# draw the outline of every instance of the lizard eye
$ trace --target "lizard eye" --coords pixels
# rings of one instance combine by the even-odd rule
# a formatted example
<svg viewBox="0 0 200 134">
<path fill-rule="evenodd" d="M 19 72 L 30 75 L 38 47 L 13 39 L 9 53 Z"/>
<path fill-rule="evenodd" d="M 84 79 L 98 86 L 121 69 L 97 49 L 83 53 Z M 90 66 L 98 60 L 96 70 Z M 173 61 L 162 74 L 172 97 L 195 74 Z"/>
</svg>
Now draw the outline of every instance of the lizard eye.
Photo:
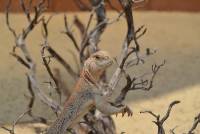
<svg viewBox="0 0 200 134">
<path fill-rule="evenodd" d="M 96 55 L 95 57 L 97 60 L 101 58 L 100 56 Z"/>
</svg>

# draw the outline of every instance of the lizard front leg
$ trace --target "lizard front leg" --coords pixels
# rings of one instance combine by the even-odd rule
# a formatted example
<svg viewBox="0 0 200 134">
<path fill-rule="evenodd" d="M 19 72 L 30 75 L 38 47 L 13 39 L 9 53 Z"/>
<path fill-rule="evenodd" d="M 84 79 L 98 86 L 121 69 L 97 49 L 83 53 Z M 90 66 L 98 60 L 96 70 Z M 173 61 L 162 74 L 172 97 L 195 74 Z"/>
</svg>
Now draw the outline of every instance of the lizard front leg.
<svg viewBox="0 0 200 134">
<path fill-rule="evenodd" d="M 122 116 L 124 116 L 126 112 L 129 115 L 127 116 L 132 116 L 133 113 L 132 112 L 128 106 L 122 104 L 120 105 L 115 105 L 112 103 L 108 101 L 107 101 L 106 97 L 98 95 L 96 95 L 95 98 L 95 105 L 98 110 L 103 113 L 107 115 L 118 114 L 118 113 L 122 113 Z"/>
</svg>

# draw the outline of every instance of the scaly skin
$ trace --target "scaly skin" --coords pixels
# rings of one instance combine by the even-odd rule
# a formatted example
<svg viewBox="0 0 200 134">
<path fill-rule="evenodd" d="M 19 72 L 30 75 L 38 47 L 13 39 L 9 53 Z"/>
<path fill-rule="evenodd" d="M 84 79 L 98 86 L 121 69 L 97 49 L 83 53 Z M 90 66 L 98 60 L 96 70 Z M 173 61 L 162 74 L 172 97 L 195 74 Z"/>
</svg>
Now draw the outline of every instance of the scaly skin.
<svg viewBox="0 0 200 134">
<path fill-rule="evenodd" d="M 121 106 L 113 106 L 112 103 L 108 102 L 106 96 L 103 96 L 99 86 L 98 83 L 99 79 L 101 75 L 105 70 L 107 68 L 114 62 L 107 52 L 103 51 L 98 51 L 92 55 L 85 61 L 83 69 L 81 73 L 80 78 L 77 83 L 72 94 L 65 104 L 64 109 L 61 114 L 58 118 L 50 127 L 47 132 L 47 134 L 64 134 L 68 128 L 72 127 L 74 125 L 86 114 L 87 114 L 92 107 L 96 106 L 97 109 L 103 113 L 108 115 L 127 112 L 129 116 L 133 114 L 132 113 L 129 108 L 123 105 Z"/>
</svg>

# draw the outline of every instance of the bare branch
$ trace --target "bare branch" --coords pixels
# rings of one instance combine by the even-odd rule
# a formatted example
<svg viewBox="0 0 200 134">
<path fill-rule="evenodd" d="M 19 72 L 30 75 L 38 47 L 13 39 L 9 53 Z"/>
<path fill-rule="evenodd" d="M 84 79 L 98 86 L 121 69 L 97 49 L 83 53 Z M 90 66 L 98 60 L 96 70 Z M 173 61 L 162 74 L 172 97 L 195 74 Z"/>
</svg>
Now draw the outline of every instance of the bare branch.
<svg viewBox="0 0 200 134">
<path fill-rule="evenodd" d="M 170 133 L 172 134 L 176 134 L 175 131 L 175 130 L 178 126 L 173 127 L 175 128 L 170 129 Z"/>
<path fill-rule="evenodd" d="M 32 109 L 35 101 L 35 95 L 31 85 L 31 82 L 27 74 L 27 77 L 28 89 L 31 96 L 30 101 L 28 105 L 28 108 L 31 109 Z"/>
<path fill-rule="evenodd" d="M 83 39 L 81 43 L 80 60 L 82 64 L 84 61 L 88 56 L 89 55 L 97 51 L 98 49 L 98 44 L 101 36 L 105 29 L 107 24 L 106 17 L 106 13 L 105 9 L 104 0 L 90 0 L 91 6 L 92 4 L 93 10 L 91 12 L 89 20 L 86 27 L 85 34 L 84 33 Z M 91 23 L 94 13 L 94 11 L 97 17 L 97 22 L 95 27 L 91 30 L 89 34 L 87 34 L 87 32 Z M 88 55 L 85 56 L 84 53 L 86 48 L 88 48 Z"/>
<path fill-rule="evenodd" d="M 151 115 L 156 118 L 156 119 L 157 120 L 152 122 L 155 123 L 157 125 L 158 129 L 158 134 L 165 134 L 165 131 L 163 125 L 165 122 L 169 117 L 173 106 L 179 103 L 180 103 L 180 101 L 176 101 L 178 100 L 174 101 L 170 104 L 166 113 L 162 118 L 163 119 L 160 119 L 160 115 L 157 115 L 155 114 L 151 111 L 142 111 L 139 113 L 147 113 Z"/>
<path fill-rule="evenodd" d="M 104 2 L 104 0 L 90 0 L 90 2 L 92 5 L 95 11 L 97 19 L 97 23 L 96 26 L 99 25 L 99 27 L 98 28 L 95 32 L 90 38 L 89 43 L 91 47 L 91 51 L 90 49 L 91 53 L 97 52 L 96 51 L 98 50 L 98 46 L 97 46 L 99 42 L 101 34 L 103 33 L 106 27 L 107 23 L 103 23 L 101 22 L 105 22 L 106 18 L 106 12 Z M 100 25 L 98 24 L 102 24 Z"/>
<path fill-rule="evenodd" d="M 29 8 L 26 8 L 24 1 L 25 0 L 20 0 L 20 4 L 22 9 L 26 16 L 28 21 L 31 22 L 30 9 L 32 2 L 31 0 L 29 2 Z"/>
<path fill-rule="evenodd" d="M 119 80 L 123 69 L 124 61 L 123 59 L 125 58 L 126 59 L 128 52 L 129 47 L 132 40 L 135 40 L 136 48 L 135 46 L 136 54 L 139 50 L 139 45 L 136 40 L 137 40 L 135 34 L 135 30 L 133 21 L 132 8 L 132 2 L 128 0 L 119 0 L 120 3 L 124 11 L 126 16 L 127 26 L 128 31 L 127 32 L 126 38 L 122 47 L 122 50 L 118 64 L 119 64 L 119 66 L 116 70 L 111 79 L 109 83 L 109 87 L 111 88 L 111 91 L 114 90 Z"/>
<path fill-rule="evenodd" d="M 57 59 L 59 63 L 63 65 L 63 66 L 68 72 L 75 80 L 78 78 L 78 75 L 66 61 L 51 47 L 49 46 L 46 48 L 51 55 L 56 59 Z"/>
<path fill-rule="evenodd" d="M 141 27 L 142 29 L 139 28 L 138 30 L 139 30 L 138 33 L 140 32 L 141 30 L 143 30 L 138 36 L 137 33 L 135 33 L 136 34 L 136 39 L 138 39 L 141 37 L 147 32 L 147 28 L 145 28 L 143 29 L 143 27 Z M 136 32 L 137 32 L 137 31 Z"/>
<path fill-rule="evenodd" d="M 74 23 L 77 27 L 79 30 L 83 39 L 84 35 L 86 29 L 84 25 L 81 21 L 76 15 L 74 18 Z"/>
<path fill-rule="evenodd" d="M 99 44 L 94 42 L 99 42 L 99 40 L 95 40 L 95 41 L 93 40 L 96 35 L 97 32 L 101 26 L 107 23 L 106 19 L 105 21 L 99 24 L 91 30 L 89 34 L 87 34 L 83 40 L 83 42 L 81 44 L 82 47 L 80 53 L 80 59 L 83 64 L 83 61 L 90 55 L 85 56 L 84 54 L 84 50 L 89 46 L 91 46 L 91 50 L 90 54 L 98 50 L 97 45 L 97 44 Z M 91 42 L 96 43 L 92 45 L 91 43 L 93 43 Z"/>
<path fill-rule="evenodd" d="M 59 88 L 59 84 L 58 80 L 54 77 L 53 73 L 49 65 L 50 61 L 47 61 L 46 58 L 45 53 L 45 49 L 49 46 L 48 41 L 48 27 L 47 29 L 48 23 L 51 21 L 49 20 L 53 17 L 50 16 L 48 20 L 47 21 L 46 23 L 44 18 L 43 20 L 42 20 L 44 32 L 43 35 L 44 39 L 44 43 L 42 45 L 41 53 L 43 62 L 46 69 L 49 75 L 52 79 L 54 82 L 56 86 L 55 88 L 54 88 L 59 96 L 60 99 L 59 100 L 61 105 L 61 99 L 62 101 L 61 95 L 62 97 L 61 93 L 61 89 Z"/>
<path fill-rule="evenodd" d="M 66 31 L 61 33 L 65 33 L 72 41 L 75 47 L 78 52 L 80 51 L 80 49 L 76 40 L 76 39 L 73 34 L 68 25 L 67 18 L 67 17 L 65 14 L 64 16 L 65 30 Z"/>
<path fill-rule="evenodd" d="M 11 134 L 15 134 L 12 129 L 10 129 L 4 126 L 1 126 L 1 128 L 5 130 L 6 131 L 7 131 Z"/>
<path fill-rule="evenodd" d="M 139 42 L 138 44 L 137 39 L 144 35 L 146 32 L 146 27 L 144 30 L 138 37 L 136 36 L 138 32 L 140 32 L 143 28 L 145 26 L 140 27 L 139 29 L 135 31 L 134 23 L 133 19 L 132 8 L 132 1 L 128 0 L 119 0 L 120 3 L 124 11 L 126 16 L 127 26 L 128 27 L 127 36 L 125 41 L 124 48 L 127 47 L 128 47 L 132 40 L 134 40 L 136 47 L 135 46 L 136 52 L 139 51 Z M 122 56 L 121 59 L 124 59 L 122 58 L 126 56 Z"/>
<path fill-rule="evenodd" d="M 34 12 L 35 12 L 33 19 L 29 20 L 31 18 L 28 18 L 29 22 L 29 25 L 24 29 L 23 30 L 22 38 L 25 39 L 26 39 L 26 38 L 28 35 L 35 27 L 41 20 L 40 16 L 41 18 L 41 16 L 44 12 L 45 10 L 46 12 L 47 8 L 45 4 L 45 0 L 41 0 L 34 8 Z M 20 0 L 22 1 L 24 0 Z"/>
<path fill-rule="evenodd" d="M 127 24 L 128 28 L 127 37 L 127 44 L 129 45 L 132 40 L 133 40 L 135 36 L 134 32 L 135 32 L 133 19 L 132 10 L 132 2 L 129 0 L 119 0 L 120 3 L 125 13 L 126 17 Z M 139 50 L 139 46 L 137 46 L 139 44 L 136 44 L 136 51 L 137 50 Z"/>
<path fill-rule="evenodd" d="M 13 56 L 17 58 L 19 62 L 28 68 L 29 68 L 28 76 L 29 82 L 30 80 L 30 85 L 34 92 L 34 94 L 37 94 L 42 102 L 46 104 L 51 107 L 54 111 L 58 111 L 62 108 L 59 105 L 41 91 L 37 82 L 36 73 L 36 65 L 29 52 L 26 46 L 26 44 L 25 40 L 28 35 L 36 26 L 40 21 L 41 19 L 40 17 L 45 10 L 47 9 L 45 4 L 45 0 L 41 0 L 35 7 L 35 16 L 31 20 L 28 25 L 19 35 L 13 34 L 15 38 L 16 47 L 20 48 L 21 51 L 24 56 L 25 59 L 24 59 L 19 56 L 15 54 L 12 54 Z M 7 25 L 8 29 L 13 33 L 14 29 L 13 30 L 10 26 L 9 19 L 9 10 L 10 2 L 7 7 L 7 16 L 6 14 Z M 23 2 L 21 5 L 24 6 Z"/>
<path fill-rule="evenodd" d="M 152 75 L 150 79 L 143 80 L 143 77 L 146 75 L 138 76 L 140 77 L 135 77 L 131 78 L 131 77 L 129 74 L 128 75 L 124 69 L 123 71 L 125 75 L 126 79 L 127 82 L 125 86 L 121 91 L 120 95 L 116 98 L 115 103 L 119 104 L 123 102 L 126 96 L 129 91 L 138 90 L 142 90 L 149 91 L 153 86 L 153 82 L 155 77 L 157 73 L 160 69 L 163 65 L 164 67 L 165 62 L 165 60 L 162 64 L 158 65 L 152 65 L 152 71 L 151 73 L 147 73 L 148 75 L 150 74 Z M 140 82 L 137 82 L 138 81 Z"/>
<path fill-rule="evenodd" d="M 18 122 L 31 110 L 29 109 L 24 112 L 25 113 L 20 114 L 17 118 L 13 123 L 12 128 L 12 129 L 14 133 L 14 129 Z"/>
<path fill-rule="evenodd" d="M 92 21 L 93 15 L 94 17 L 94 13 L 93 10 L 90 14 L 90 16 L 86 27 L 85 32 L 84 32 L 82 41 L 80 47 L 81 45 L 80 56 L 80 60 L 82 64 L 83 62 L 86 58 L 85 54 L 84 56 L 84 51 L 85 49 L 88 45 L 88 39 L 89 41 L 88 37 L 88 33 L 87 33 L 89 28 Z"/>
<path fill-rule="evenodd" d="M 47 124 L 48 120 L 43 117 L 37 116 L 34 115 L 32 111 L 35 101 L 36 97 L 35 96 L 34 89 L 32 89 L 31 83 L 31 79 L 30 81 L 28 74 L 27 77 L 28 89 L 31 96 L 30 99 L 28 106 L 28 109 L 30 109 L 28 113 L 29 116 L 33 119 L 32 122 L 38 122 L 42 123 Z"/>
<path fill-rule="evenodd" d="M 119 67 L 120 67 L 122 70 L 124 66 L 126 61 L 129 57 L 129 56 L 135 52 L 136 52 L 135 48 L 131 48 L 130 52 L 127 53 L 127 54 L 123 59 Z"/>
<path fill-rule="evenodd" d="M 57 68 L 56 68 L 53 70 L 55 75 L 53 76 L 58 80 L 59 84 L 59 89 L 61 89 L 66 97 L 66 101 L 68 99 L 71 94 L 70 90 L 69 89 L 65 80 L 65 79 L 62 78 L 60 70 Z"/>
<path fill-rule="evenodd" d="M 28 110 L 27 110 L 18 116 L 14 121 L 12 125 L 12 128 L 10 129 L 4 126 L 1 126 L 1 128 L 7 131 L 11 134 L 15 134 L 15 127 L 18 123 L 30 110 L 29 108 Z"/>
<path fill-rule="evenodd" d="M 30 67 L 28 63 L 21 57 L 18 55 L 14 53 L 10 53 L 12 56 L 16 58 L 18 62 L 19 62 L 27 68 L 29 69 Z"/>
<path fill-rule="evenodd" d="M 9 10 L 11 5 L 11 1 L 13 0 L 8 0 L 8 2 L 6 8 L 6 23 L 9 30 L 13 35 L 16 39 L 17 37 L 17 35 L 14 29 L 11 27 L 9 19 Z"/>
<path fill-rule="evenodd" d="M 160 116 L 157 115 L 151 111 L 147 110 L 146 111 L 142 111 L 139 113 L 147 113 L 151 115 L 156 118 L 156 119 L 160 117 Z"/>
<path fill-rule="evenodd" d="M 72 57 L 74 62 L 75 62 L 76 68 L 77 66 L 77 72 L 76 70 L 77 74 L 80 73 L 81 69 L 80 64 L 79 57 L 77 57 L 76 53 L 74 51 L 70 50 L 68 50 L 69 54 L 71 54 Z"/>
<path fill-rule="evenodd" d="M 195 134 L 193 132 L 197 127 L 200 122 L 200 112 L 194 119 L 193 125 L 192 126 L 188 133 L 189 134 Z"/>
<path fill-rule="evenodd" d="M 150 80 L 141 80 L 143 81 L 139 83 L 135 83 L 135 85 L 133 85 L 132 90 L 140 89 L 149 91 L 153 86 L 153 82 L 156 75 L 162 66 L 163 67 L 165 64 L 165 59 L 164 62 L 161 64 L 159 65 L 155 65 L 157 64 L 152 65 L 152 78 L 151 76 Z M 146 83 L 147 86 L 145 86 Z M 142 77 L 144 76 L 143 74 Z"/>
<path fill-rule="evenodd" d="M 126 63 L 124 67 L 126 69 L 127 69 L 134 66 L 138 65 L 143 64 L 145 63 L 145 59 L 151 56 L 157 52 L 157 50 L 155 49 L 152 50 L 148 48 L 146 49 L 146 53 L 142 55 L 140 54 L 135 53 L 135 56 L 132 56 L 130 60 L 128 61 L 126 61 Z"/>
<path fill-rule="evenodd" d="M 162 117 L 161 122 L 163 122 L 164 123 L 169 117 L 172 107 L 177 104 L 181 102 L 179 101 L 173 101 L 169 106 L 167 112 L 163 118 Z"/>
</svg>

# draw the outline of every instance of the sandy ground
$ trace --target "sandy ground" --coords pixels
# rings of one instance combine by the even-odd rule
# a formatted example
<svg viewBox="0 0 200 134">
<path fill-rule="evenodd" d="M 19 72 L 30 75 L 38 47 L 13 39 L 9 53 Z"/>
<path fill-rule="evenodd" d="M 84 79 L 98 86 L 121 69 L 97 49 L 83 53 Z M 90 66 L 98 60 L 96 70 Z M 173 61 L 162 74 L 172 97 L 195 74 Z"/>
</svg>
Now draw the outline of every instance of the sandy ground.
<svg viewBox="0 0 200 134">
<path fill-rule="evenodd" d="M 130 118 L 125 117 L 123 118 L 118 117 L 114 119 L 116 122 L 118 132 L 127 132 L 127 134 L 150 134 L 156 133 L 156 127 L 152 122 L 153 118 L 145 114 L 139 114 L 139 111 L 144 110 L 151 110 L 159 114 L 163 115 L 171 101 L 180 99 L 181 103 L 175 106 L 169 119 L 165 125 L 167 134 L 171 128 L 177 127 L 175 131 L 178 133 L 185 133 L 191 126 L 194 116 L 200 112 L 200 100 L 199 96 L 200 92 L 200 28 L 200 13 L 181 13 L 171 12 L 167 13 L 163 12 L 135 12 L 135 20 L 136 26 L 145 25 L 148 29 L 147 33 L 140 41 L 142 48 L 152 47 L 158 49 L 158 53 L 147 61 L 145 65 L 141 65 L 140 68 L 134 68 L 130 70 L 130 73 L 134 75 L 151 69 L 151 64 L 156 63 L 160 63 L 163 59 L 167 59 L 167 64 L 159 73 L 154 85 L 154 87 L 150 92 L 138 91 L 130 93 L 126 101 L 134 112 L 134 116 Z M 9 53 L 11 51 L 13 43 L 13 39 L 11 35 L 7 30 L 5 26 L 5 19 L 3 13 L 0 16 L 0 29 L 1 33 L 0 38 L 0 103 L 0 121 L 3 122 L 9 123 L 15 119 L 18 115 L 24 111 L 28 102 L 23 95 L 28 94 L 25 74 L 26 70 L 20 65 L 17 62 Z M 71 55 L 67 54 L 69 50 L 74 51 L 72 44 L 65 36 L 60 34 L 63 29 L 63 19 L 61 14 L 55 16 L 53 20 L 50 24 L 50 35 L 49 39 L 53 47 L 65 57 L 73 66 L 74 63 Z M 100 45 L 102 49 L 109 51 L 114 56 L 119 54 L 121 45 L 126 32 L 126 24 L 124 20 L 122 20 L 117 23 L 109 27 L 105 32 L 102 37 Z M 38 65 L 38 76 L 40 80 L 42 89 L 45 91 L 49 88 L 44 84 L 42 82 L 48 79 L 48 75 L 45 73 L 41 63 L 40 52 L 42 40 L 41 35 L 41 27 L 39 27 L 33 31 L 28 39 L 29 47 Z M 27 23 L 21 14 L 15 14 L 10 16 L 13 22 L 12 26 L 19 30 Z M 32 125 L 18 126 L 16 130 L 17 134 L 34 133 Z M 37 102 L 38 106 L 34 111 L 39 115 L 48 116 L 52 115 L 46 107 Z M 77 14 L 86 24 L 89 14 Z M 118 14 L 113 13 L 108 13 L 110 19 Z M 65 79 L 69 86 L 72 86 L 70 79 Z M 0 134 L 6 134 L 6 132 L 0 129 Z M 71 21 L 74 19 L 70 13 L 69 20 Z M 63 77 L 67 78 L 67 74 L 63 71 Z M 56 63 L 52 66 L 60 67 Z M 200 133 L 200 126 L 196 133 Z M 118 88 L 122 87 L 124 84 L 120 84 Z M 111 68 L 108 72 L 112 72 Z"/>
</svg>

